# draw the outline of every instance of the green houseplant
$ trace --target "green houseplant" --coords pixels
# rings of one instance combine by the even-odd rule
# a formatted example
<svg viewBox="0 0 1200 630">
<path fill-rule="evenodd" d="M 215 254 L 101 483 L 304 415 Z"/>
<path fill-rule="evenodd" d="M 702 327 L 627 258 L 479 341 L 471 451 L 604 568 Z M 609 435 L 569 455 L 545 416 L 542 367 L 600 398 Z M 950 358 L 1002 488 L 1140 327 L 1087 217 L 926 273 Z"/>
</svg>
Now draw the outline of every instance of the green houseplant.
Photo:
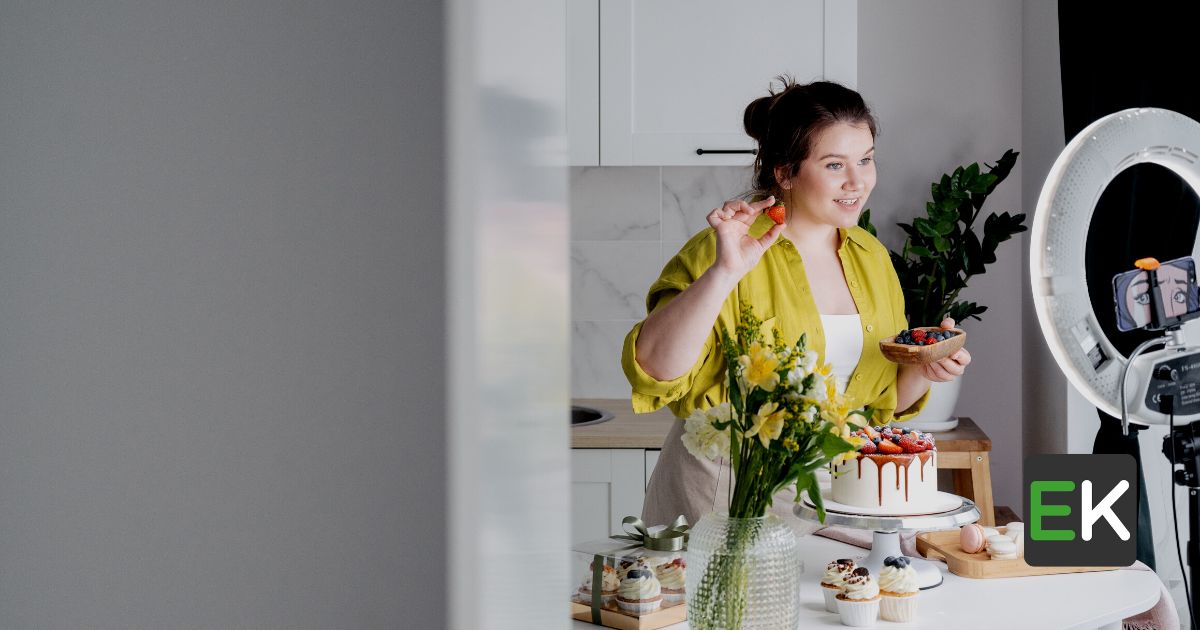
<svg viewBox="0 0 1200 630">
<path fill-rule="evenodd" d="M 983 221 L 982 236 L 975 231 L 975 224 L 989 195 L 1007 178 L 1020 154 L 1010 149 L 993 165 L 987 165 L 987 172 L 982 172 L 978 163 L 959 167 L 931 185 L 932 200 L 926 203 L 926 216 L 915 218 L 911 224 L 897 223 L 907 236 L 902 252 L 889 251 L 904 294 L 909 326 L 936 326 L 947 316 L 960 323 L 969 318 L 979 319 L 988 307 L 957 298 L 972 276 L 984 273 L 987 265 L 995 262 L 997 246 L 1025 230 L 1025 214 L 991 213 Z M 870 209 L 860 215 L 859 226 L 877 235 L 870 218 Z"/>
</svg>

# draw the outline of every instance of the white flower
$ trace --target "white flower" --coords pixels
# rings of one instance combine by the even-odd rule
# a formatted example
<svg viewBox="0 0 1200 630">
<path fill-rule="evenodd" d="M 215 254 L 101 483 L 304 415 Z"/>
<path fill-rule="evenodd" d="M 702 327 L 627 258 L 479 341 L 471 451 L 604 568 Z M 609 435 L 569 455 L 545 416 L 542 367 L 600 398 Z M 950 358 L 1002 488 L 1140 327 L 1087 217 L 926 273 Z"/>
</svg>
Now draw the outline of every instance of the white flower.
<svg viewBox="0 0 1200 630">
<path fill-rule="evenodd" d="M 814 350 L 809 350 L 804 353 L 803 359 L 800 362 L 800 366 L 805 373 L 812 372 L 816 365 L 818 359 L 818 355 Z"/>
<path fill-rule="evenodd" d="M 688 451 L 696 458 L 714 461 L 728 456 L 730 445 L 729 430 L 720 431 L 712 424 L 715 419 L 723 421 L 729 419 L 729 407 L 727 403 L 718 406 L 707 412 L 699 409 L 693 412 L 685 421 L 685 430 L 681 440 Z"/>
<path fill-rule="evenodd" d="M 827 398 L 825 383 L 826 376 L 818 372 L 813 374 L 814 378 L 811 386 L 805 392 L 805 396 L 810 398 L 819 402 L 824 402 Z"/>
</svg>

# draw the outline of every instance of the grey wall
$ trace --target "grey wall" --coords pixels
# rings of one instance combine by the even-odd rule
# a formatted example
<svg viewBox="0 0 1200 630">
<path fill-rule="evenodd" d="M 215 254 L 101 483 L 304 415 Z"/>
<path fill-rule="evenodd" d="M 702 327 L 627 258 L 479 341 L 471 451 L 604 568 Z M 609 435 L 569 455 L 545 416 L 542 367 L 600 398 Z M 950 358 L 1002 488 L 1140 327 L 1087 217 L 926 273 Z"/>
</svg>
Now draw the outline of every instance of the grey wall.
<svg viewBox="0 0 1200 630">
<path fill-rule="evenodd" d="M 1018 0 L 910 0 L 900 3 L 883 0 L 859 0 L 859 89 L 880 119 L 881 133 L 877 141 L 879 182 L 869 204 L 882 241 L 894 248 L 901 246 L 903 234 L 893 223 L 923 215 L 931 181 L 961 164 L 993 162 L 1008 148 L 1022 150 L 1022 11 Z M 965 323 L 972 360 L 955 413 L 971 417 L 993 438 L 992 473 L 995 503 L 1015 507 L 1020 505 L 1022 401 L 1020 370 L 1022 362 L 1022 278 L 1026 268 L 1019 237 L 1003 244 L 987 274 L 974 278 L 961 296 L 989 307 L 982 320 Z M 1021 164 L 989 199 L 984 212 L 1033 212 L 1023 205 Z"/>
<path fill-rule="evenodd" d="M 443 148 L 443 8 L 439 1 L 303 3 L 263 1 L 0 4 L 0 324 L 0 628 L 436 628 L 445 625 L 444 499 L 444 290 L 442 213 L 413 210 L 440 207 Z"/>
<path fill-rule="evenodd" d="M 1065 144 L 1059 49 L 1057 3 L 1025 0 L 1023 4 L 1024 44 L 1023 100 L 1024 188 L 1022 196 L 1025 207 L 1032 217 L 1046 176 Z M 1070 386 L 1051 354 L 1040 329 L 1033 305 L 1027 269 L 1022 278 L 1022 323 L 1027 334 L 1022 337 L 1022 385 L 1025 423 L 1023 437 L 1026 454 L 1067 453 L 1067 393 Z M 1022 247 L 1022 258 L 1028 262 L 1029 243 L 1027 238 Z"/>
</svg>

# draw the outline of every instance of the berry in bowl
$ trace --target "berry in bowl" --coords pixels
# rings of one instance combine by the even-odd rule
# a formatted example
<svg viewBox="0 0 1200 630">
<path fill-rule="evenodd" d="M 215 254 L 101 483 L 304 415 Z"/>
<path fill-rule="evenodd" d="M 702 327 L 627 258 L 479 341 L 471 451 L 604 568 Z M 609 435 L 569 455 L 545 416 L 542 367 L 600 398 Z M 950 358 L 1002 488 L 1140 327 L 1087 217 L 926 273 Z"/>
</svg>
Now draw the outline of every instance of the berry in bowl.
<svg viewBox="0 0 1200 630">
<path fill-rule="evenodd" d="M 965 345 L 966 333 L 960 329 L 943 329 L 939 327 L 919 327 L 900 331 L 897 335 L 879 341 L 881 353 L 890 361 L 900 364 L 926 364 L 936 362 L 948 357 Z"/>
</svg>

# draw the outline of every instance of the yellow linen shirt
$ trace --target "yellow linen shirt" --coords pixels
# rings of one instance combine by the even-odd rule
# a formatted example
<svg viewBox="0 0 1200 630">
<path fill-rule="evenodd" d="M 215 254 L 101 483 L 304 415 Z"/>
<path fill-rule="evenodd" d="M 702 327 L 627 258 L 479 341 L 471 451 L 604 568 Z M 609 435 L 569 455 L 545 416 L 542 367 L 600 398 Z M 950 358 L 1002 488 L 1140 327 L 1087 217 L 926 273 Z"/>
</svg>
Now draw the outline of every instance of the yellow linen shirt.
<svg viewBox="0 0 1200 630">
<path fill-rule="evenodd" d="M 718 341 L 722 325 L 731 332 L 735 330 L 741 301 L 749 302 L 764 322 L 764 329 L 776 326 L 786 342 L 793 343 L 806 332 L 808 345 L 825 363 L 825 339 L 820 318 L 799 253 L 789 240 L 781 236 L 765 253 L 757 265 L 742 278 L 726 300 L 694 366 L 680 377 L 662 382 L 647 374 L 635 360 L 635 346 L 644 321 L 635 325 L 625 338 L 621 365 L 632 387 L 632 407 L 636 413 L 648 413 L 668 405 L 677 417 L 684 418 L 696 409 L 706 409 L 728 400 L 725 384 L 726 365 Z M 895 414 L 897 366 L 883 358 L 877 342 L 907 327 L 903 294 L 886 248 L 865 230 L 855 227 L 838 230 L 843 241 L 838 251 L 848 287 L 858 309 L 863 332 L 863 350 L 845 390 L 853 408 L 870 407 L 876 410 L 873 425 L 908 419 L 924 406 L 928 393 L 900 414 Z M 693 236 L 664 268 L 647 293 L 647 313 L 663 307 L 707 270 L 715 260 L 715 231 L 710 227 Z M 772 220 L 763 215 L 751 226 L 750 234 L 757 238 L 768 230 Z"/>
</svg>

